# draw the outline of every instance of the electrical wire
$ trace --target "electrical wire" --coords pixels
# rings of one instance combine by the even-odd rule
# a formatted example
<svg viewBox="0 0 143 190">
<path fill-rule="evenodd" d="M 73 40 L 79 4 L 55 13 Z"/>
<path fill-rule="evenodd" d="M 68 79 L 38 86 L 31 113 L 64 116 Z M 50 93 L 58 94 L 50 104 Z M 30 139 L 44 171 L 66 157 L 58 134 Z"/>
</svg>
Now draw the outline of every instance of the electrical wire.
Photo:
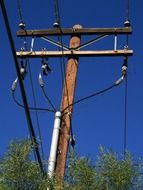
<svg viewBox="0 0 143 190">
<path fill-rule="evenodd" d="M 72 106 L 80 103 L 87 100 L 96 96 L 104 93 L 110 90 L 116 86 L 116 84 L 114 84 L 100 91 L 92 93 L 92 94 L 79 99 L 80 100 L 77 100 L 71 104 L 70 104 L 63 110 L 62 111 L 63 114 L 68 108 Z"/>
<path fill-rule="evenodd" d="M 25 68 L 28 66 L 29 73 L 31 86 L 32 93 L 34 106 L 35 108 L 37 107 L 36 98 L 34 90 L 34 88 L 32 76 L 30 64 L 29 59 L 26 58 L 26 61 Z M 41 133 L 40 124 L 39 120 L 38 113 L 37 109 L 35 109 L 35 114 L 37 126 L 39 136 L 40 142 L 41 151 L 42 155 L 42 159 L 44 160 L 44 154 L 42 142 L 42 137 Z M 20 0 L 17 0 L 17 4 L 18 8 L 19 16 L 21 22 L 24 23 L 22 13 L 21 4 L 20 5 Z M 24 46 L 25 50 L 28 50 L 26 37 L 24 37 Z M 25 24 L 24 24 L 24 28 L 25 28 Z"/>
<path fill-rule="evenodd" d="M 62 79 L 62 88 L 64 83 L 65 83 L 65 87 L 67 95 L 67 101 L 69 106 L 69 94 L 67 86 L 66 75 L 65 61 L 64 56 L 64 48 L 62 34 L 61 21 L 60 17 L 59 4 L 58 0 L 54 0 L 54 5 L 55 19 L 55 23 L 59 23 L 58 24 L 57 28 L 60 30 L 60 36 L 59 34 L 58 39 L 61 45 L 62 57 L 60 60 L 60 67 Z M 64 79 L 65 77 L 65 81 Z"/>
<path fill-rule="evenodd" d="M 26 95 L 23 83 L 21 76 L 20 70 L 17 58 L 16 53 L 15 47 L 12 35 L 11 30 L 9 23 L 9 22 L 6 10 L 5 5 L 3 0 L 1 0 L 0 3 L 4 20 L 8 36 L 13 57 L 18 78 L 20 86 L 21 93 L 24 105 L 25 112 L 27 121 L 30 134 L 31 139 L 35 146 L 34 149 L 41 171 L 44 173 L 43 165 L 42 162 L 38 146 L 38 142 L 37 142 L 35 133 L 32 122 L 30 114 L 28 107 L 28 104 Z"/>
<path fill-rule="evenodd" d="M 66 63 L 65 65 L 64 51 L 63 41 L 62 32 L 60 32 L 60 35 L 58 36 L 58 40 L 61 44 L 61 49 L 59 47 L 59 52 L 61 50 L 62 52 L 62 57 L 60 59 L 60 68 L 61 74 L 62 88 L 63 90 L 64 83 L 64 79 L 66 79 L 66 65 L 65 67 Z M 67 83 L 65 80 L 65 84 L 67 87 Z M 60 30 L 61 31 L 61 28 Z"/>
<path fill-rule="evenodd" d="M 63 110 L 62 111 L 63 114 L 68 108 L 72 106 L 80 103 L 94 97 L 102 94 L 112 89 L 120 84 L 122 84 L 120 83 L 124 80 L 125 76 L 126 75 L 122 75 L 115 83 L 108 87 L 104 89 L 97 92 L 95 92 L 78 100 L 72 103 Z"/>
<path fill-rule="evenodd" d="M 67 96 L 67 101 L 68 107 L 70 103 L 69 102 L 69 94 L 67 85 L 66 74 L 66 67 L 64 55 L 64 50 L 65 46 L 63 44 L 63 38 L 62 34 L 61 21 L 60 16 L 59 5 L 58 0 L 54 0 L 55 10 L 55 16 L 56 22 L 54 23 L 58 23 L 58 28 L 60 31 L 60 35 L 58 37 L 58 41 L 59 41 L 61 45 L 62 57 L 60 59 L 60 67 L 61 75 L 62 89 L 64 89 L 65 88 Z M 73 143 L 73 132 L 72 125 L 71 125 L 70 126 L 70 132 L 72 141 Z M 70 118 L 70 124 L 71 124 L 71 120 L 71 116 L 69 116 Z M 60 48 L 59 49 L 60 51 Z"/>
<path fill-rule="evenodd" d="M 129 20 L 130 14 L 130 0 L 127 0 L 126 11 L 126 20 Z"/>
<path fill-rule="evenodd" d="M 42 141 L 42 136 L 41 132 L 39 119 L 38 114 L 38 113 L 37 109 L 35 109 L 35 113 L 37 125 L 38 131 L 40 142 L 42 157 L 44 161 L 44 153 Z M 31 71 L 30 64 L 28 64 L 28 67 L 30 79 L 31 87 L 33 98 L 34 107 L 37 108 L 36 98 L 35 94 L 34 89 L 33 81 Z"/>
<path fill-rule="evenodd" d="M 60 26 L 61 24 L 60 16 L 59 11 L 59 4 L 58 0 L 54 0 L 54 8 L 55 18 L 55 22 L 57 22 Z"/>
<path fill-rule="evenodd" d="M 52 102 L 46 93 L 44 87 L 41 87 L 43 94 L 47 100 L 49 104 L 50 104 L 52 108 L 54 113 L 56 112 L 56 109 Z"/>
<path fill-rule="evenodd" d="M 21 7 L 20 0 L 17 0 L 17 5 L 19 16 L 21 22 L 23 22 L 23 19 Z"/>
<path fill-rule="evenodd" d="M 125 93 L 124 97 L 125 95 L 124 100 L 124 150 L 123 148 L 124 152 L 124 157 L 126 155 L 127 147 L 127 105 L 128 101 L 127 103 L 128 91 L 128 78 L 126 75 L 125 84 Z"/>
<path fill-rule="evenodd" d="M 123 136 L 124 134 L 124 138 L 123 145 L 124 143 L 123 148 L 124 156 L 126 155 L 127 145 L 127 107 L 128 99 L 127 101 L 128 95 L 128 76 L 126 76 L 125 85 L 125 90 L 124 105 L 124 132 Z M 130 18 L 129 19 L 130 15 L 130 0 L 127 0 L 126 11 L 126 21 L 128 21 L 129 23 L 128 23 L 130 27 L 130 22 L 129 20 Z M 125 49 L 128 49 L 129 47 L 129 36 L 127 33 L 126 38 L 126 42 Z M 124 59 L 125 65 L 128 66 L 128 58 L 127 55 Z"/>
<path fill-rule="evenodd" d="M 55 113 L 54 110 L 51 110 L 47 108 L 35 107 L 33 107 L 29 106 L 29 110 L 33 111 L 31 110 L 36 111 L 34 110 L 40 111 L 44 111 L 48 112 Z M 12 91 L 12 97 L 14 101 L 19 107 L 24 108 L 24 105 L 21 104 L 23 103 L 21 103 L 16 99 L 14 91 Z"/>
</svg>

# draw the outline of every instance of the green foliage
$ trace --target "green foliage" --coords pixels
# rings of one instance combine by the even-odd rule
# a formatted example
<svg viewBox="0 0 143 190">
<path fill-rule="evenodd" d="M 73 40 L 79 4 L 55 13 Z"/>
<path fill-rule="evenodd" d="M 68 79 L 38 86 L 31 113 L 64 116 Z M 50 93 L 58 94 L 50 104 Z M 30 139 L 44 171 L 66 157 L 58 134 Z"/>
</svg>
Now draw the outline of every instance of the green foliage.
<svg viewBox="0 0 143 190">
<path fill-rule="evenodd" d="M 0 189 L 5 190 L 39 190 L 45 190 L 48 185 L 48 180 L 46 176 L 40 172 L 38 164 L 30 159 L 30 155 L 33 149 L 33 145 L 32 145 L 30 140 L 15 140 L 9 145 L 8 150 L 3 159 L 0 160 Z"/>
<path fill-rule="evenodd" d="M 0 190 L 47 190 L 47 186 L 51 190 L 143 190 L 143 178 L 141 174 L 143 168 L 142 159 L 139 163 L 135 165 L 133 159 L 129 153 L 125 153 L 127 155 L 118 157 L 117 154 L 110 150 L 100 147 L 100 151 L 97 157 L 96 164 L 93 163 L 89 157 L 80 157 L 73 151 L 69 154 L 68 165 L 66 173 L 65 181 L 63 187 L 59 187 L 59 180 L 54 176 L 51 180 L 44 174 L 40 172 L 39 166 L 36 162 L 31 159 L 31 154 L 34 148 L 30 140 L 26 139 L 22 140 L 15 140 L 11 142 L 6 153 L 3 158 L 0 159 Z"/>
<path fill-rule="evenodd" d="M 101 147 L 100 152 L 96 165 L 96 171 L 98 174 L 97 178 L 99 185 L 100 189 L 104 189 L 120 190 L 126 190 L 130 189 L 133 185 L 133 180 L 136 175 L 136 171 L 134 166 L 133 165 L 133 161 L 131 156 L 127 152 L 125 158 L 123 158 L 119 159 L 117 155 L 113 152 L 110 150 L 106 150 L 102 148 Z"/>
<path fill-rule="evenodd" d="M 97 158 L 96 164 L 94 165 L 88 157 L 82 157 L 80 158 L 74 153 L 73 152 L 69 158 L 69 167 L 67 173 L 66 179 L 65 190 L 98 190 L 142 190 L 143 188 L 143 187 L 142 183 L 143 179 L 140 173 L 142 169 L 142 167 L 136 166 L 134 165 L 134 161 L 129 153 L 126 153 L 126 155 L 119 158 L 118 157 L 113 151 L 100 147 L 100 152 Z"/>
<path fill-rule="evenodd" d="M 79 159 L 77 155 L 73 152 L 72 152 L 69 159 L 70 163 L 69 162 L 68 170 L 66 178 L 66 182 L 65 189 L 68 190 L 95 190 L 96 186 L 96 174 L 95 169 L 92 164 L 90 159 L 86 157 L 83 157 Z"/>
</svg>

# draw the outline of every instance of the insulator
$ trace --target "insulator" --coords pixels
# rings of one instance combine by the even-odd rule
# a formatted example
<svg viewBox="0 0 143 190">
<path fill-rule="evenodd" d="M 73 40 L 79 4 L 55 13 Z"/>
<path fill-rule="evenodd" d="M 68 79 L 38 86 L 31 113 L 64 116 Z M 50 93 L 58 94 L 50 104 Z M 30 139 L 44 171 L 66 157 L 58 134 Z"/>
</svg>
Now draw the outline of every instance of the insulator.
<svg viewBox="0 0 143 190">
<path fill-rule="evenodd" d="M 18 78 L 17 78 L 13 81 L 12 85 L 11 90 L 14 91 L 16 90 L 16 86 L 18 81 Z"/>
<path fill-rule="evenodd" d="M 20 29 L 25 29 L 26 26 L 24 22 L 20 22 L 18 26 L 19 26 Z"/>
<path fill-rule="evenodd" d="M 43 73 L 43 75 L 48 75 L 49 73 L 50 71 L 51 73 L 51 68 L 49 67 L 47 63 L 46 63 L 42 65 L 41 69 Z"/>
<path fill-rule="evenodd" d="M 73 135 L 70 139 L 70 143 L 73 148 L 75 145 L 75 137 Z"/>
<path fill-rule="evenodd" d="M 25 67 L 21 67 L 20 70 L 20 72 L 22 80 L 24 80 L 26 74 L 26 70 Z"/>
<path fill-rule="evenodd" d="M 58 22 L 54 22 L 53 25 L 54 28 L 59 28 L 60 26 Z"/>
<path fill-rule="evenodd" d="M 122 75 L 126 75 L 127 74 L 127 70 L 129 68 L 125 65 L 123 65 L 122 68 Z"/>
<path fill-rule="evenodd" d="M 126 56 L 124 59 L 124 62 L 122 66 L 122 75 L 126 75 L 127 74 L 128 66 L 128 62 L 127 64 L 128 60 Z"/>
<path fill-rule="evenodd" d="M 42 87 L 44 87 L 44 84 L 41 73 L 39 73 L 39 79 L 38 77 L 39 85 Z"/>
<path fill-rule="evenodd" d="M 131 25 L 130 21 L 128 20 L 127 19 L 124 23 L 125 28 L 126 27 L 130 27 Z"/>
</svg>

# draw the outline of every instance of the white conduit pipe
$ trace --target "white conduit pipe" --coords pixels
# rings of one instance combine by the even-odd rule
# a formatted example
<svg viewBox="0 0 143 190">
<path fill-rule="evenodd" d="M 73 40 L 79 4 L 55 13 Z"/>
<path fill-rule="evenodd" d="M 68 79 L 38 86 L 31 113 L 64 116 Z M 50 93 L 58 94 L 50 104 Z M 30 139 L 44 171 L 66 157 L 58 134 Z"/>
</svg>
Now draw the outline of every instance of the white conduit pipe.
<svg viewBox="0 0 143 190">
<path fill-rule="evenodd" d="M 114 51 L 117 51 L 117 33 L 114 38 Z"/>
<path fill-rule="evenodd" d="M 61 119 L 61 112 L 57 111 L 55 114 L 54 128 L 53 130 L 52 139 L 50 153 L 48 167 L 48 173 L 49 177 L 52 177 L 53 173 L 55 169 L 56 158 L 57 154 L 57 150 L 58 144 L 59 134 Z"/>
</svg>

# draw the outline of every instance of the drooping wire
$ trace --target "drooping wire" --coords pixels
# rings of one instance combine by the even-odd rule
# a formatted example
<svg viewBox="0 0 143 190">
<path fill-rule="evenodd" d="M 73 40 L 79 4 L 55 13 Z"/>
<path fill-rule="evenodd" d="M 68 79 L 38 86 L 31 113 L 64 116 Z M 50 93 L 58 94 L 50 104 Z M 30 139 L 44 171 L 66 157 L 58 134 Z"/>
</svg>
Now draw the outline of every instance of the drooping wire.
<svg viewBox="0 0 143 190">
<path fill-rule="evenodd" d="M 38 111 L 44 111 L 54 113 L 54 111 L 47 108 L 37 107 L 33 107 L 29 106 L 29 110 L 33 111 L 37 110 Z M 12 97 L 14 101 L 19 107 L 24 108 L 24 105 L 21 103 L 16 99 L 14 91 L 12 91 Z"/>
<path fill-rule="evenodd" d="M 125 73 L 123 74 L 122 75 L 117 81 L 108 87 L 104 89 L 93 93 L 89 95 L 79 99 L 80 100 L 76 100 L 76 101 L 72 103 L 63 110 L 62 111 L 63 114 L 68 108 L 72 106 L 80 103 L 87 100 L 99 95 L 100 95 L 108 91 L 121 84 L 126 76 L 127 68 L 124 69 Z M 68 113 L 67 111 L 66 113 Z"/>
<path fill-rule="evenodd" d="M 116 86 L 115 84 L 112 85 L 100 91 L 96 92 L 84 97 L 79 99 L 80 100 L 77 100 L 71 104 L 70 104 L 63 110 L 62 111 L 63 113 L 72 106 L 80 103 L 87 100 L 96 96 L 104 93 L 110 90 Z"/>
<path fill-rule="evenodd" d="M 37 108 L 36 98 L 35 95 L 33 81 L 31 71 L 30 62 L 29 64 L 29 60 L 30 59 L 26 58 L 26 62 L 25 67 L 29 66 L 28 67 L 29 72 L 31 87 L 33 99 L 34 107 Z M 42 142 L 42 137 L 41 132 L 39 119 L 38 115 L 38 111 L 39 110 L 35 109 L 35 114 L 37 126 L 39 137 L 40 144 L 42 156 L 43 161 L 44 159 L 44 152 Z M 22 10 L 20 0 L 17 0 L 18 11 L 19 13 L 20 22 L 24 23 L 22 14 Z M 28 50 L 27 44 L 26 37 L 24 37 L 24 46 L 25 50 Z M 25 23 L 24 26 L 25 28 Z"/>
</svg>

